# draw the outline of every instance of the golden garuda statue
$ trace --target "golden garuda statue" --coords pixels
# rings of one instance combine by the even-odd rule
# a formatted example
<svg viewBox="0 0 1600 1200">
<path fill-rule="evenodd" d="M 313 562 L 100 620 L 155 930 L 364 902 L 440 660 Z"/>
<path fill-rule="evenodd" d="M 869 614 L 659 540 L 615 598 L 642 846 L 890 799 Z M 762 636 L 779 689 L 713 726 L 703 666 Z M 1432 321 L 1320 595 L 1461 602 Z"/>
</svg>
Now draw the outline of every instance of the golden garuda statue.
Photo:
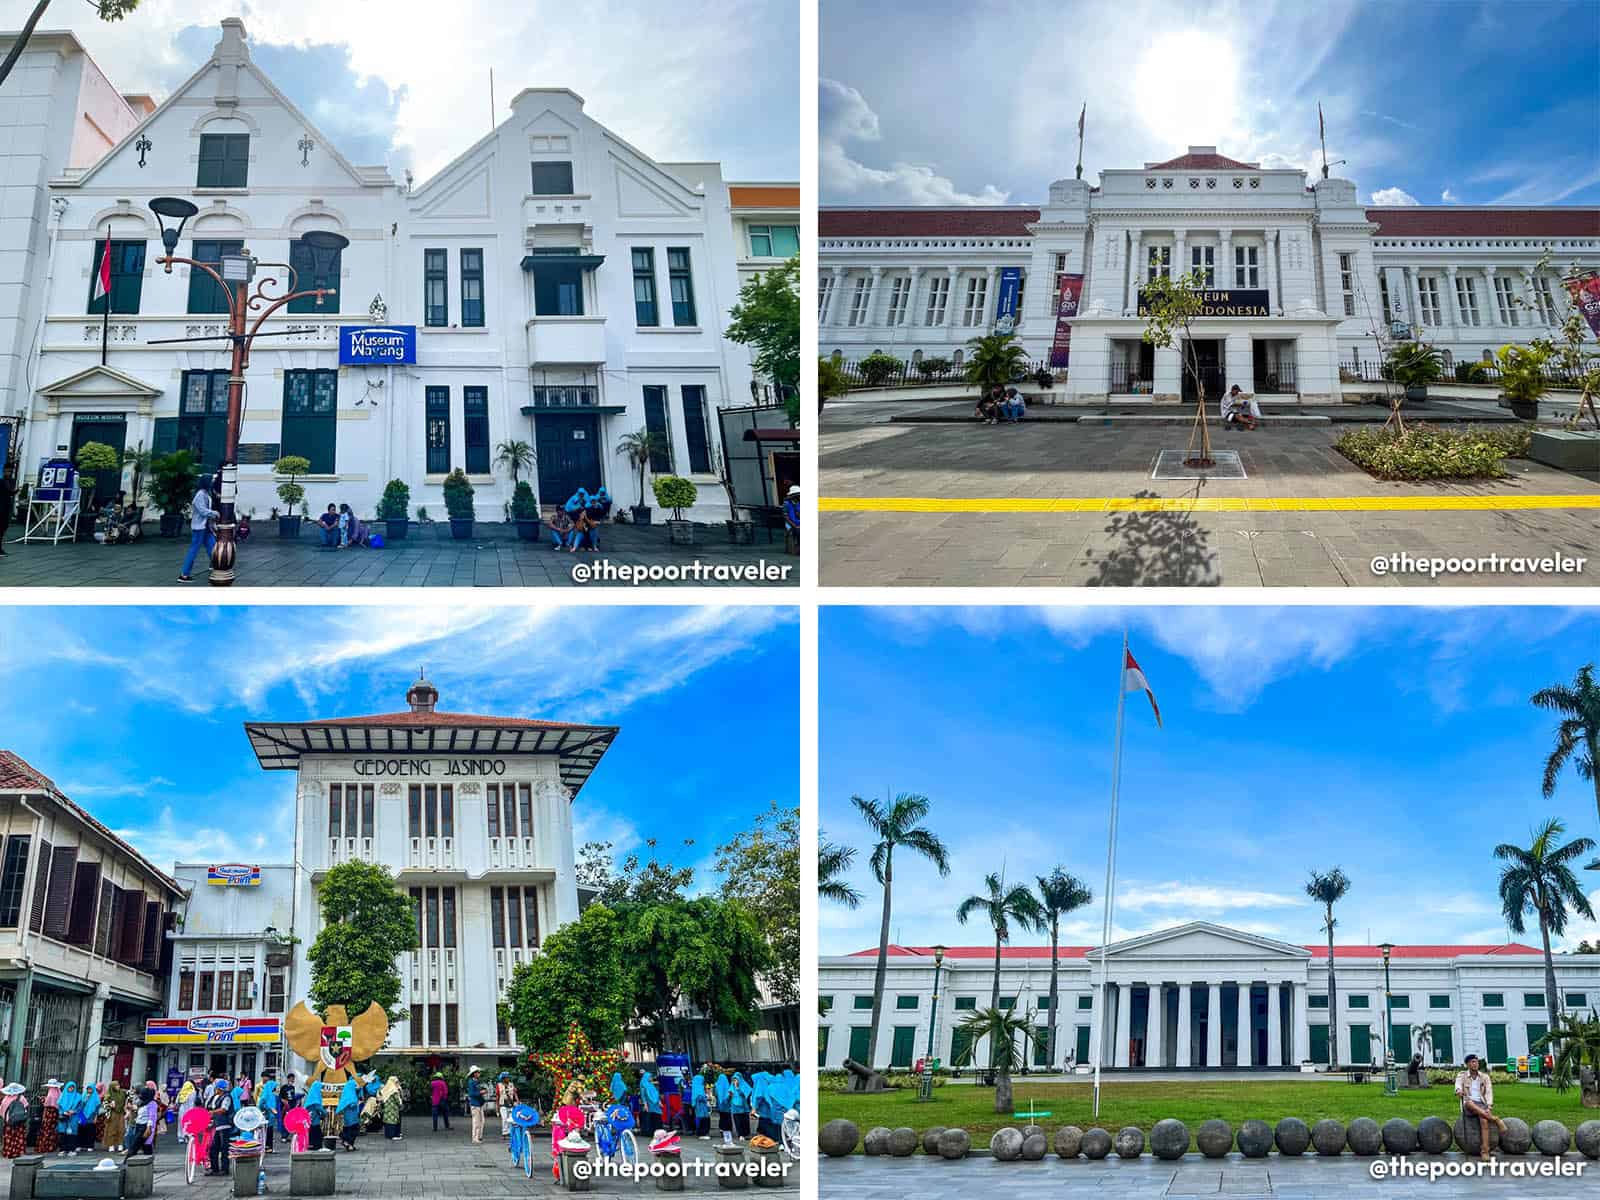
<svg viewBox="0 0 1600 1200">
<path fill-rule="evenodd" d="M 352 1020 L 343 1005 L 330 1005 L 320 1016 L 301 1000 L 289 1013 L 284 1023 L 285 1036 L 291 1050 L 313 1064 L 305 1082 L 320 1081 L 326 1084 L 339 1085 L 358 1076 L 354 1063 L 365 1061 L 381 1049 L 388 1036 L 389 1024 L 385 1009 L 375 1002 Z"/>
</svg>

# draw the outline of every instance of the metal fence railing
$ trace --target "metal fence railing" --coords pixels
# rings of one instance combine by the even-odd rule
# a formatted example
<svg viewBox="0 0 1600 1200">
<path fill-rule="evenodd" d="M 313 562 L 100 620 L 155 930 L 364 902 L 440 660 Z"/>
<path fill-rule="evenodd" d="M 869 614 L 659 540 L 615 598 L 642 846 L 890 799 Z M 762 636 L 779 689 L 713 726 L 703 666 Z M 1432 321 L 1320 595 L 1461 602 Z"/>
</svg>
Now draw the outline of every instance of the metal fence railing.
<svg viewBox="0 0 1600 1200">
<path fill-rule="evenodd" d="M 967 363 L 956 363 L 953 358 L 926 356 L 919 361 L 888 355 L 856 360 L 833 359 L 835 366 L 851 389 L 915 387 L 942 384 L 959 384 L 964 382 Z M 1041 371 L 1049 371 L 1053 381 L 1058 382 L 1066 377 L 1066 369 L 1049 367 L 1048 356 L 1028 361 L 1026 368 L 1013 376 L 1015 380 L 1036 379 Z"/>
<path fill-rule="evenodd" d="M 1480 360 L 1447 363 L 1440 383 L 1467 383 L 1493 386 L 1500 383 L 1503 375 L 1498 368 Z M 1387 382 L 1390 378 L 1387 364 L 1379 360 L 1342 360 L 1338 365 L 1340 379 L 1344 382 Z M 1547 364 L 1542 373 L 1547 382 L 1556 387 L 1569 387 L 1581 384 L 1577 373 Z"/>
<path fill-rule="evenodd" d="M 1297 365 L 1294 361 L 1285 359 L 1269 365 L 1264 373 L 1257 376 L 1254 381 L 1256 394 L 1273 395 L 1297 394 Z"/>
</svg>

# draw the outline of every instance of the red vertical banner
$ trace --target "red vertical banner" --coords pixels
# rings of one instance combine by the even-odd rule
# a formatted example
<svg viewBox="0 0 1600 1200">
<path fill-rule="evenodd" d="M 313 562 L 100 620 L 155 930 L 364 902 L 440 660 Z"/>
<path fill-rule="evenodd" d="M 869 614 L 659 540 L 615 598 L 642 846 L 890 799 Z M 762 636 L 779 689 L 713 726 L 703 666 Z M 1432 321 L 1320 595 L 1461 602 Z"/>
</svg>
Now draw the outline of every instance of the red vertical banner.
<svg viewBox="0 0 1600 1200">
<path fill-rule="evenodd" d="M 1051 368 L 1066 368 L 1069 362 L 1071 334 L 1070 320 L 1077 315 L 1084 278 L 1083 274 L 1063 274 L 1059 277 L 1056 327 L 1049 360 Z"/>
<path fill-rule="evenodd" d="M 1590 270 L 1567 277 L 1564 281 L 1574 304 L 1583 314 L 1596 337 L 1600 339 L 1600 272 Z"/>
</svg>

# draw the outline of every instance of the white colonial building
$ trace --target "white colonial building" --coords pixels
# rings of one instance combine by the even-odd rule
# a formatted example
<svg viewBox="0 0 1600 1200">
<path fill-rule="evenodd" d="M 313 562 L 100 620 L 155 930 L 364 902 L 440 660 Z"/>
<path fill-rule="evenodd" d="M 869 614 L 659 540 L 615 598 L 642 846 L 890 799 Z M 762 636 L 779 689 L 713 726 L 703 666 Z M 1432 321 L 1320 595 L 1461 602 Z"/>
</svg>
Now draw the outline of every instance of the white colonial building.
<svg viewBox="0 0 1600 1200">
<path fill-rule="evenodd" d="M 1331 1021 L 1326 946 L 1299 946 L 1204 922 L 1196 922 L 1111 944 L 1106 955 L 1107 1003 L 1101 1004 L 1099 947 L 1060 946 L 1055 1061 L 1042 1037 L 1028 1053 L 1036 1069 L 1093 1062 L 1098 1025 L 1104 1032 L 1104 1068 L 1184 1069 L 1251 1068 L 1297 1069 L 1301 1064 L 1329 1062 L 1329 1025 L 1337 1025 L 1340 1064 L 1383 1062 L 1386 974 L 1378 946 L 1336 945 L 1337 1021 Z M 1453 1064 L 1472 1051 L 1497 1064 L 1525 1053 L 1548 1030 L 1542 952 L 1510 942 L 1503 945 L 1396 945 L 1390 954 L 1388 1008 L 1392 1022 L 1388 1039 L 1401 1063 L 1418 1051 L 1431 1063 Z M 868 1048 L 877 949 L 821 958 L 819 1065 L 838 1068 L 847 1057 L 876 1066 L 909 1067 L 927 1051 L 930 1018 L 936 1023 L 934 1056 L 951 1066 L 964 1048 L 961 1019 L 989 1005 L 994 981 L 994 947 L 966 946 L 945 949 L 935 1013 L 933 948 L 891 945 L 878 1047 Z M 1000 1006 L 1024 1014 L 1039 1030 L 1049 1029 L 1050 950 L 1048 946 L 1006 946 L 1000 969 Z M 1600 1001 L 1600 955 L 1557 954 L 1555 966 L 1562 1011 L 1586 1013 Z"/>
<path fill-rule="evenodd" d="M 1064 281 L 1077 299 L 1065 382 L 1056 382 L 1057 399 L 1095 403 L 1111 397 L 1177 400 L 1192 390 L 1176 347 L 1157 350 L 1141 341 L 1140 286 L 1155 277 L 1198 271 L 1210 289 L 1209 314 L 1193 323 L 1194 352 L 1212 397 L 1221 384 L 1308 402 L 1340 397 L 1340 365 L 1379 360 L 1378 340 L 1399 332 L 1425 339 L 1461 362 L 1550 329 L 1569 311 L 1561 276 L 1571 264 L 1600 265 L 1600 208 L 1362 208 L 1353 182 L 1232 160 L 1209 146 L 1191 146 L 1182 156 L 1136 168 L 1102 170 L 1098 187 L 1078 178 L 1056 181 L 1043 207 L 823 208 L 818 215 L 820 353 L 853 361 L 879 350 L 913 364 L 929 359 L 962 360 L 967 340 L 1012 325 L 1032 361 L 1048 361 L 1057 339 L 1057 303 Z"/>
</svg>

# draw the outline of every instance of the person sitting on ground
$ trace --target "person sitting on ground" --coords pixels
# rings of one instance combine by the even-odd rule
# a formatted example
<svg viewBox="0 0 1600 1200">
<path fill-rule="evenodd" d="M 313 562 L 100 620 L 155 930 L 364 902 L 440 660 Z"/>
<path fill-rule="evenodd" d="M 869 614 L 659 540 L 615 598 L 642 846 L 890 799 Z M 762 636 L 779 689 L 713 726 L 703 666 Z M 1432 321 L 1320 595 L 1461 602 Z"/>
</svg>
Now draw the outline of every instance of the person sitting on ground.
<svg viewBox="0 0 1600 1200">
<path fill-rule="evenodd" d="M 608 520 L 612 506 L 612 500 L 606 487 L 602 484 L 589 498 L 588 511 L 593 520 L 601 524 Z"/>
<path fill-rule="evenodd" d="M 1005 391 L 1005 398 L 1002 404 L 1002 412 L 1008 422 L 1013 423 L 1019 422 L 1025 414 L 1025 401 L 1020 391 L 1014 387 L 1008 387 Z"/>
<path fill-rule="evenodd" d="M 1488 1070 L 1480 1070 L 1481 1063 L 1478 1055 L 1469 1052 L 1464 1059 L 1465 1068 L 1455 1079 L 1454 1089 L 1461 1101 L 1464 1121 L 1477 1120 L 1480 1130 L 1480 1157 L 1486 1160 L 1489 1156 L 1489 1126 L 1492 1122 L 1502 1133 L 1506 1123 L 1493 1113 L 1493 1087 Z"/>
<path fill-rule="evenodd" d="M 578 515 L 589 507 L 589 495 L 586 489 L 579 487 L 564 505 L 565 511 L 575 522 Z"/>
<path fill-rule="evenodd" d="M 1002 390 L 997 386 L 980 398 L 974 414 L 985 424 L 996 424 L 998 419 L 1000 410 L 1000 401 L 1003 394 Z"/>
<path fill-rule="evenodd" d="M 570 542 L 575 535 L 572 518 L 563 507 L 554 512 L 549 524 L 549 530 L 555 549 L 560 550 L 568 548 Z"/>
<path fill-rule="evenodd" d="M 1236 424 L 1247 430 L 1254 430 L 1262 414 L 1254 393 L 1243 393 L 1238 385 L 1234 384 L 1223 397 L 1221 403 L 1221 415 L 1225 429 Z"/>
<path fill-rule="evenodd" d="M 339 530 L 340 518 L 337 506 L 331 502 L 325 511 L 318 518 L 318 523 L 320 527 L 321 543 L 324 548 L 337 548 L 339 544 Z"/>
<path fill-rule="evenodd" d="M 574 552 L 581 548 L 592 551 L 598 551 L 598 524 L 586 509 L 579 512 L 575 522 L 570 548 Z"/>
</svg>

